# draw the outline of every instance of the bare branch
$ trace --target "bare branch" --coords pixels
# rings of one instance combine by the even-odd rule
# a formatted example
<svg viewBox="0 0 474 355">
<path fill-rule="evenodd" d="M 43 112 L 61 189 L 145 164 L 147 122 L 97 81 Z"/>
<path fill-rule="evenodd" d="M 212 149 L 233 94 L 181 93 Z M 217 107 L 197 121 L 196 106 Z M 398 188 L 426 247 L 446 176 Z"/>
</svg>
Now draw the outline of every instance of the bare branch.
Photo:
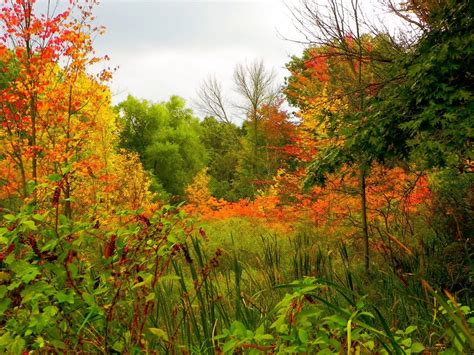
<svg viewBox="0 0 474 355">
<path fill-rule="evenodd" d="M 210 76 L 202 82 L 201 86 L 198 90 L 198 100 L 197 104 L 200 111 L 207 115 L 212 116 L 226 123 L 232 124 L 231 118 L 229 116 L 227 112 L 227 104 L 225 99 L 223 95 L 222 86 L 220 82 L 213 76 Z"/>
<path fill-rule="evenodd" d="M 251 120 L 257 119 L 257 112 L 263 105 L 270 104 L 275 100 L 278 95 L 279 91 L 275 84 L 276 79 L 274 70 L 268 71 L 265 67 L 263 61 L 255 61 L 250 64 L 238 64 L 235 69 L 234 74 L 235 91 L 244 99 L 243 104 L 236 105 L 238 108 L 244 110 L 245 112 Z"/>
</svg>

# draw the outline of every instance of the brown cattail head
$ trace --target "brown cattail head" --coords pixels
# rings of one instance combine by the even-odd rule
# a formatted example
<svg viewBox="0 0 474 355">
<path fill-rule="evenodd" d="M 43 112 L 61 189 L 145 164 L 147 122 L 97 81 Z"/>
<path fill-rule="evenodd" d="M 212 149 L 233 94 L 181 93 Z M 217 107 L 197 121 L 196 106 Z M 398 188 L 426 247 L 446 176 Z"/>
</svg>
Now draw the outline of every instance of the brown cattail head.
<svg viewBox="0 0 474 355">
<path fill-rule="evenodd" d="M 147 217 L 143 215 L 139 215 L 138 217 L 137 215 L 137 220 L 141 222 L 147 227 L 151 226 L 151 222 L 150 221 Z"/>
<path fill-rule="evenodd" d="M 116 235 L 112 235 L 110 238 L 110 239 L 105 246 L 104 251 L 104 258 L 107 259 L 111 257 L 114 254 L 116 245 Z"/>
<path fill-rule="evenodd" d="M 61 190 L 60 186 L 56 186 L 56 188 L 55 188 L 52 200 L 52 204 L 55 206 L 58 206 L 61 192 Z"/>
<path fill-rule="evenodd" d="M 204 228 L 200 227 L 199 230 L 200 235 L 204 238 L 202 239 L 208 240 L 206 233 L 203 229 Z"/>
</svg>

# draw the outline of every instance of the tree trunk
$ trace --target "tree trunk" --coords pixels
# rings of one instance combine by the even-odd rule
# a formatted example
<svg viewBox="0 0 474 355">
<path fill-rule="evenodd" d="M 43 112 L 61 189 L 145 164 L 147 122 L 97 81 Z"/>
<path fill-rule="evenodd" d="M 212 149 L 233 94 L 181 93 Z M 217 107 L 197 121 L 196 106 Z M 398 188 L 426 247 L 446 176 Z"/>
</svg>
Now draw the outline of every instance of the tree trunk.
<svg viewBox="0 0 474 355">
<path fill-rule="evenodd" d="M 362 227 L 364 242 L 364 248 L 365 270 L 369 272 L 369 264 L 370 260 L 369 251 L 369 238 L 367 222 L 367 212 L 366 189 L 366 174 L 365 170 L 361 167 L 360 174 L 360 190 L 361 202 L 361 219 Z"/>
</svg>

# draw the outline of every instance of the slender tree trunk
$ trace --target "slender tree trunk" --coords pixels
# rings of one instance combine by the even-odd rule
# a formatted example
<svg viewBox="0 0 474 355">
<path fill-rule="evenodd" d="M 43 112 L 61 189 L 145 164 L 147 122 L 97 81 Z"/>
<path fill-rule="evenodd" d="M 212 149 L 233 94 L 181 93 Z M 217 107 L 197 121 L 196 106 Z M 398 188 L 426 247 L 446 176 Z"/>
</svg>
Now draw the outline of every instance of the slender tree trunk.
<svg viewBox="0 0 474 355">
<path fill-rule="evenodd" d="M 254 111 L 254 115 L 253 119 L 254 123 L 254 157 L 253 166 L 254 170 L 253 173 L 255 177 L 257 173 L 257 169 L 258 149 L 258 125 L 256 109 L 255 107 Z"/>
<path fill-rule="evenodd" d="M 252 116 L 254 133 L 253 152 L 253 157 L 251 166 L 252 168 L 252 177 L 254 180 L 258 180 L 257 176 L 257 172 L 258 146 L 258 130 L 257 111 L 256 113 L 257 108 L 255 108 L 254 107 Z M 255 193 L 256 189 L 255 188 L 255 183 L 251 184 L 252 188 L 252 192 Z"/>
<path fill-rule="evenodd" d="M 65 198 L 64 213 L 66 217 L 70 220 L 72 220 L 72 207 L 70 199 L 71 197 L 71 189 L 70 184 L 67 178 L 65 179 L 64 194 Z"/>
<path fill-rule="evenodd" d="M 27 182 L 25 169 L 22 162 L 21 161 L 19 165 L 21 177 L 22 183 L 22 188 L 23 198 L 26 198 L 28 194 L 27 186 Z"/>
<path fill-rule="evenodd" d="M 366 175 L 367 171 L 365 161 L 364 161 L 360 168 L 360 186 L 361 208 L 361 219 L 364 242 L 364 262 L 365 270 L 368 272 L 370 268 L 369 239 L 367 217 L 366 183 Z M 360 32 L 359 13 L 359 0 L 351 0 L 351 4 L 353 9 L 355 23 L 358 48 L 358 68 L 353 67 L 357 73 L 358 88 L 360 97 L 359 110 L 363 113 L 365 109 L 365 92 L 362 84 L 363 80 L 362 75 L 363 62 L 362 47 L 362 41 Z"/>
<path fill-rule="evenodd" d="M 364 259 L 365 271 L 369 271 L 370 266 L 369 265 L 370 261 L 369 248 L 369 238 L 367 220 L 367 212 L 366 189 L 366 174 L 365 170 L 361 167 L 360 174 L 360 191 L 361 201 L 360 199 L 361 205 L 361 219 L 362 227 L 364 242 Z"/>
<path fill-rule="evenodd" d="M 65 198 L 64 211 L 65 216 L 70 220 L 72 219 L 72 208 L 70 199 L 71 197 L 71 185 L 67 175 L 63 177 L 64 181 L 64 194 Z M 71 130 L 72 108 L 72 96 L 73 88 L 70 84 L 69 91 L 68 114 L 67 126 L 66 139 L 67 137 L 66 146 L 66 152 L 69 152 L 69 143 L 71 134 Z M 66 159 L 66 165 L 68 162 Z"/>
<path fill-rule="evenodd" d="M 37 142 L 36 131 L 36 101 L 35 94 L 31 99 L 31 121 L 32 129 L 31 144 L 33 147 L 34 153 L 33 151 L 32 162 L 32 175 L 33 181 L 36 186 L 37 182 L 37 155 L 36 146 Z"/>
<path fill-rule="evenodd" d="M 31 136 L 29 139 L 29 145 L 33 148 L 32 161 L 32 179 L 36 187 L 37 181 L 37 152 L 36 148 L 37 140 L 36 134 L 37 136 L 36 128 L 37 122 L 37 100 L 36 94 L 34 91 L 30 93 L 30 101 L 31 131 Z M 32 45 L 29 33 L 25 39 L 27 62 L 28 67 L 27 69 L 29 77 L 28 79 L 32 85 L 33 89 L 35 89 L 37 83 L 33 82 L 34 78 L 31 70 L 31 60 L 33 56 L 32 49 Z M 23 6 L 23 10 L 25 13 L 25 21 L 24 25 L 26 29 L 30 29 L 31 23 L 32 4 L 26 1 Z M 36 196 L 36 190 L 33 195 Z"/>
</svg>

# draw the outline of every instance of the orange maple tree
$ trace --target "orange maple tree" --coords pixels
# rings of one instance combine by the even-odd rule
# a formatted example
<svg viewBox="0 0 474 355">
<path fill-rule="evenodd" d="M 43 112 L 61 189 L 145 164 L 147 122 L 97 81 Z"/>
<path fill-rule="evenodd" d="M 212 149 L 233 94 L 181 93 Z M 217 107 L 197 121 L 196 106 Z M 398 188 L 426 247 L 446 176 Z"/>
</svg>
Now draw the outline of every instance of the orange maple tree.
<svg viewBox="0 0 474 355">
<path fill-rule="evenodd" d="M 115 150 L 115 115 L 111 107 L 111 95 L 107 85 L 113 72 L 109 69 L 91 71 L 92 67 L 97 68 L 109 57 L 96 55 L 93 48 L 93 38 L 103 33 L 104 28 L 93 25 L 92 11 L 99 1 L 94 0 L 83 2 L 73 0 L 69 1 L 66 9 L 58 13 L 49 8 L 43 13 L 39 12 L 35 0 L 16 0 L 4 5 L 0 18 L 0 24 L 3 34 L 0 38 L 0 68 L 4 81 L 0 87 L 1 150 L 0 169 L 4 178 L 0 184 L 0 198 L 12 205 L 16 199 L 34 201 L 39 207 L 43 201 L 50 202 L 52 190 L 61 197 L 63 214 L 70 218 L 75 208 L 80 215 L 91 206 L 110 210 L 119 206 L 132 209 L 143 207 L 152 200 L 147 191 L 150 181 L 137 158 L 129 154 L 125 159 Z"/>
</svg>

